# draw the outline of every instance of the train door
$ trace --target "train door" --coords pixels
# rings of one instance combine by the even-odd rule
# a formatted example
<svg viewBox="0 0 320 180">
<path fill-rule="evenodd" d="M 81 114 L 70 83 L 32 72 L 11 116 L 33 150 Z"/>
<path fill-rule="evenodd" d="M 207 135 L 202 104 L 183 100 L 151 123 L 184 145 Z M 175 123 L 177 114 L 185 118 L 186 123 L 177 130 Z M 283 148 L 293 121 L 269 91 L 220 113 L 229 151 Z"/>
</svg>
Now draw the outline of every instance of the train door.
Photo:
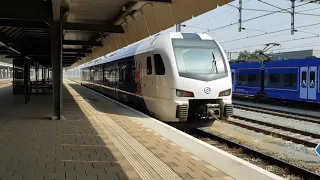
<svg viewBox="0 0 320 180">
<path fill-rule="evenodd" d="M 145 78 L 145 82 L 143 84 L 143 88 L 146 88 L 143 91 L 146 97 L 147 96 L 150 100 L 155 98 L 155 74 L 153 66 L 154 66 L 153 56 L 151 54 L 146 57 L 146 70 L 147 70 Z"/>
<path fill-rule="evenodd" d="M 235 78 L 235 69 L 231 69 L 232 79 L 232 92 L 235 92 L 235 81 L 236 83 Z"/>
<path fill-rule="evenodd" d="M 317 67 L 309 67 L 309 78 L 308 95 L 308 99 L 313 100 L 317 99 L 316 98 L 317 92 L 317 80 L 318 82 L 317 78 L 316 73 L 317 75 Z"/>
<path fill-rule="evenodd" d="M 308 99 L 308 86 L 307 88 L 308 82 L 307 83 L 308 76 L 307 78 L 308 74 L 308 67 L 301 67 L 300 70 L 300 98 L 303 99 Z"/>
<path fill-rule="evenodd" d="M 317 67 L 301 67 L 300 70 L 300 98 L 303 99 L 315 100 L 316 98 L 317 88 L 316 90 L 317 84 L 317 75 L 316 77 L 317 71 Z"/>
</svg>

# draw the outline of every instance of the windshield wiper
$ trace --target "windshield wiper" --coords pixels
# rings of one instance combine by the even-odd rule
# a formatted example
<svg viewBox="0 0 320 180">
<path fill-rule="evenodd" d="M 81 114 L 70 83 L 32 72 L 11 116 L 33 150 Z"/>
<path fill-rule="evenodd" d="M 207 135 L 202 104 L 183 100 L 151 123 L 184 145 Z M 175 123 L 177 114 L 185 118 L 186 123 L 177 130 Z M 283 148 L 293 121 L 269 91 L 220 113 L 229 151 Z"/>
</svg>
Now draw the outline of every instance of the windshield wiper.
<svg viewBox="0 0 320 180">
<path fill-rule="evenodd" d="M 216 63 L 215 57 L 212 51 L 213 62 L 212 60 L 212 67 L 209 73 L 209 74 L 213 74 L 214 70 L 214 66 L 217 74 L 218 72 L 218 71 Z"/>
</svg>

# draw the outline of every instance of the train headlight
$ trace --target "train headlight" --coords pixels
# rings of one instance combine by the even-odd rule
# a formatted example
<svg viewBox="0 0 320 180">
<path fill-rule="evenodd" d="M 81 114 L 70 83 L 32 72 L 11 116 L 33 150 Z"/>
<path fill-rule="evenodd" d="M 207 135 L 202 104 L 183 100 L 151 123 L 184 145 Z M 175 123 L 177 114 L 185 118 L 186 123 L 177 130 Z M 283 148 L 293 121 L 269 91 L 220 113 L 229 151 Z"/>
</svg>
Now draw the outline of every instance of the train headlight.
<svg viewBox="0 0 320 180">
<path fill-rule="evenodd" d="M 219 97 L 225 96 L 229 96 L 231 93 L 231 89 L 230 89 L 223 91 L 219 93 Z"/>
<path fill-rule="evenodd" d="M 176 92 L 176 96 L 179 97 L 194 97 L 194 94 L 191 92 L 180 90 L 177 89 Z"/>
</svg>

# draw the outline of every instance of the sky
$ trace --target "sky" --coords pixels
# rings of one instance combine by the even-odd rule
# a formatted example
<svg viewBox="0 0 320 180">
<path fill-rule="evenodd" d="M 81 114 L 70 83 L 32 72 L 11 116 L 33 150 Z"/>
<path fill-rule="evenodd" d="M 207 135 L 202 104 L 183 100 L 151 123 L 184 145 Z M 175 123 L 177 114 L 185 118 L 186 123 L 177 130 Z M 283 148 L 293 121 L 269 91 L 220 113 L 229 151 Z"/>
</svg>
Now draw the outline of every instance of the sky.
<svg viewBox="0 0 320 180">
<path fill-rule="evenodd" d="M 276 6 L 290 11 L 291 5 L 291 0 L 261 0 L 272 5 L 270 5 L 263 3 L 258 0 L 243 0 L 242 22 L 243 20 L 242 27 L 246 29 L 238 32 L 239 27 L 237 23 L 239 19 L 239 14 L 238 9 L 229 5 L 238 6 L 240 1 L 236 0 L 226 5 L 222 6 L 196 17 L 183 23 L 187 27 L 181 27 L 181 32 L 189 32 L 206 33 L 215 39 L 220 43 L 226 52 L 233 52 L 231 56 L 236 57 L 238 52 L 245 50 L 249 51 L 253 51 L 257 49 L 263 49 L 266 43 L 278 43 L 281 45 L 270 49 L 269 53 L 292 51 L 311 49 L 320 49 L 320 4 L 310 3 L 297 1 L 295 10 L 297 13 L 312 14 L 312 15 L 295 14 L 295 29 L 298 31 L 293 35 L 291 35 L 291 14 L 287 12 L 283 11 L 285 13 L 276 13 L 252 20 L 245 21 L 249 19 L 271 13 L 257 10 L 279 11 L 282 10 L 272 6 Z M 175 26 L 164 31 L 176 31 Z M 227 25 L 229 27 L 220 28 Z"/>
</svg>

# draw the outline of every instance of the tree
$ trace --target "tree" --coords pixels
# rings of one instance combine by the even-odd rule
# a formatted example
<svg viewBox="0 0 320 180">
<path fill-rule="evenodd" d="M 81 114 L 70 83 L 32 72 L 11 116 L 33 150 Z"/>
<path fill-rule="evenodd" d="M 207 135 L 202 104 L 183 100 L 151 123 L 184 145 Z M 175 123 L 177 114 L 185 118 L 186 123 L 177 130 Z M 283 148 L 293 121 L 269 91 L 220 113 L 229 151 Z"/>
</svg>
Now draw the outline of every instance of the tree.
<svg viewBox="0 0 320 180">
<path fill-rule="evenodd" d="M 265 57 L 261 55 L 260 54 L 261 50 L 256 50 L 252 53 L 245 50 L 246 51 L 241 51 L 238 56 L 237 60 L 241 60 L 256 61 L 260 61 L 264 59 Z"/>
</svg>

